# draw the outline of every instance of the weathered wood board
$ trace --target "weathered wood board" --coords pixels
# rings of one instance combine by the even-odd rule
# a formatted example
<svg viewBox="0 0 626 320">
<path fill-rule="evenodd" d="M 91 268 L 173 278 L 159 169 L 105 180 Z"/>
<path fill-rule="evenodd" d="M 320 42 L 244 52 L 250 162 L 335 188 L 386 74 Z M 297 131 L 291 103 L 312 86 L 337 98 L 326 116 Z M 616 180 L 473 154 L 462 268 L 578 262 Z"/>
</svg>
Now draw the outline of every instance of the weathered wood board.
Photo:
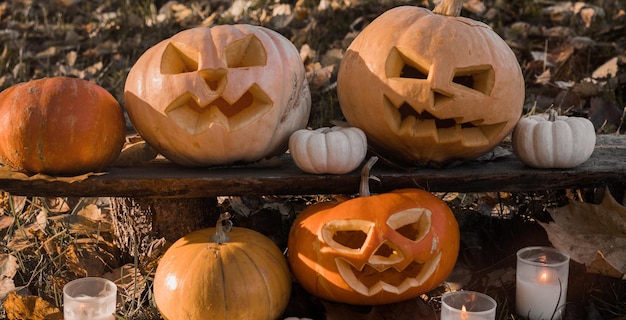
<svg viewBox="0 0 626 320">
<path fill-rule="evenodd" d="M 360 175 L 358 171 L 342 175 L 315 175 L 301 172 L 286 153 L 277 166 L 266 167 L 254 166 L 242 166 L 203 168 L 189 168 L 158 160 L 136 167 L 111 167 L 105 174 L 90 176 L 84 179 L 68 179 L 54 180 L 32 177 L 16 177 L 0 171 L 0 189 L 17 195 L 64 196 L 158 197 L 189 198 L 242 195 L 353 194 L 358 192 Z M 386 165 L 382 162 L 377 163 L 371 173 L 379 178 L 381 182 L 371 181 L 372 192 L 382 192 L 405 187 L 418 187 L 433 191 L 483 192 L 490 191 L 527 191 L 599 186 L 606 184 L 611 185 L 626 186 L 626 135 L 599 135 L 595 150 L 591 158 L 581 166 L 571 169 L 535 169 L 525 166 L 510 152 L 493 160 L 473 161 L 442 169 L 414 167 L 409 170 Z"/>
</svg>

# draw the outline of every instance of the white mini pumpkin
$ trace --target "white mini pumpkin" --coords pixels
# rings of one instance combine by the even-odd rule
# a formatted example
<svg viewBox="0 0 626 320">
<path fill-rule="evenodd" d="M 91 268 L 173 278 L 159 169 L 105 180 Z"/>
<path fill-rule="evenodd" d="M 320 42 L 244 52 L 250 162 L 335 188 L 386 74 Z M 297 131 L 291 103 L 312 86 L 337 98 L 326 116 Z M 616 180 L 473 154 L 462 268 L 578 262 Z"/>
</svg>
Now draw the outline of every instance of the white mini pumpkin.
<svg viewBox="0 0 626 320">
<path fill-rule="evenodd" d="M 537 168 L 573 168 L 587 161 L 591 156 L 595 148 L 596 136 L 594 125 L 590 120 L 580 117 L 557 116 L 556 111 L 551 110 L 547 113 L 534 115 L 520 119 L 512 134 L 512 146 L 514 154 L 526 165 Z"/>
<path fill-rule="evenodd" d="M 292 157 L 296 165 L 302 170 L 308 173 L 319 174 L 325 173 L 334 174 L 342 174 L 350 172 L 357 168 L 361 164 L 365 157 L 367 152 L 367 139 L 364 132 L 360 129 L 355 127 L 351 127 L 333 126 L 334 127 L 322 127 L 314 130 L 306 129 L 301 129 L 296 131 L 290 136 L 289 143 L 289 149 Z"/>
</svg>

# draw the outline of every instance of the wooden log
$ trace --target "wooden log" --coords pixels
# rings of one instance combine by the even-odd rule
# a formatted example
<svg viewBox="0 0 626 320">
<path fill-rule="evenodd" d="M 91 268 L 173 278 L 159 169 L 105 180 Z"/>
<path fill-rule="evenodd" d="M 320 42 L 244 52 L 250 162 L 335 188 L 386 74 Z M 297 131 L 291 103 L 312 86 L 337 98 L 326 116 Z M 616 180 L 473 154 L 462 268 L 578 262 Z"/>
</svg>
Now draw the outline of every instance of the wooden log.
<svg viewBox="0 0 626 320">
<path fill-rule="evenodd" d="M 219 215 L 216 198 L 190 198 L 184 199 L 162 198 L 141 198 L 115 197 L 110 199 L 114 229 L 118 246 L 125 261 L 137 256 L 141 256 L 150 250 L 154 243 L 163 239 L 171 244 L 183 236 L 193 231 L 215 225 Z"/>
</svg>

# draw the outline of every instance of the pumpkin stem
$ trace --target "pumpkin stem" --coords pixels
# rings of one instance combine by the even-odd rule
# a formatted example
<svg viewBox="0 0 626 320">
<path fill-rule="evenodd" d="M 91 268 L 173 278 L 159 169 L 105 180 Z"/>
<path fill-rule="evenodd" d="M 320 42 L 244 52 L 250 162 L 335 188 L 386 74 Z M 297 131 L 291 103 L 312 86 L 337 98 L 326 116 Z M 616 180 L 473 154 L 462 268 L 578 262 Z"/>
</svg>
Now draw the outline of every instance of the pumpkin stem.
<svg viewBox="0 0 626 320">
<path fill-rule="evenodd" d="M 233 222 L 230 220 L 231 216 L 230 213 L 226 212 L 221 214 L 216 224 L 216 233 L 211 237 L 211 241 L 215 243 L 221 244 L 229 241 L 230 237 L 226 234 L 232 229 Z"/>
<path fill-rule="evenodd" d="M 556 121 L 557 116 L 558 116 L 557 112 L 553 109 L 549 109 L 548 112 L 548 121 L 552 122 Z"/>
<path fill-rule="evenodd" d="M 461 16 L 460 15 L 463 3 L 463 0 L 441 0 L 437 6 L 431 11 L 437 14 L 455 17 Z"/>
<path fill-rule="evenodd" d="M 359 195 L 362 197 L 366 197 L 371 195 L 369 187 L 369 179 L 380 180 L 374 176 L 370 176 L 370 171 L 373 166 L 377 162 L 378 158 L 377 156 L 372 156 L 366 163 L 361 170 L 361 174 L 360 189 Z"/>
</svg>

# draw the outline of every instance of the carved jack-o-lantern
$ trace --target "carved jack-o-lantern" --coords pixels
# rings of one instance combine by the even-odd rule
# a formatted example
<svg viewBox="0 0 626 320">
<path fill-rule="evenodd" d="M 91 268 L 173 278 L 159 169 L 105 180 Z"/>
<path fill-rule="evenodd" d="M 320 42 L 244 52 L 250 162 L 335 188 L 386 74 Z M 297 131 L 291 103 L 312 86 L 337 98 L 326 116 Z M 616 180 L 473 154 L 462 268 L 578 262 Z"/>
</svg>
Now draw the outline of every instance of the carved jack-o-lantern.
<svg viewBox="0 0 626 320">
<path fill-rule="evenodd" d="M 199 27 L 183 31 L 159 43 L 147 50 L 130 70 L 125 86 L 126 107 L 131 121 L 141 136 L 168 159 L 181 164 L 195 166 L 225 164 L 239 161 L 251 162 L 286 152 L 289 136 L 296 130 L 304 127 L 308 121 L 311 99 L 303 65 L 297 50 L 289 40 L 271 29 L 249 25 L 221 25 L 212 27 Z"/>
<path fill-rule="evenodd" d="M 386 11 L 365 28 L 350 45 L 342 61 L 338 76 L 338 95 L 343 113 L 350 124 L 363 129 L 372 145 L 381 155 L 413 163 L 445 164 L 457 160 L 472 159 L 490 151 L 511 132 L 521 115 L 524 98 L 524 81 L 518 61 L 509 46 L 487 25 L 467 18 L 434 13 L 424 8 L 404 6 Z"/>
<path fill-rule="evenodd" d="M 411 299 L 440 285 L 453 270 L 458 254 L 460 238 L 458 225 L 452 212 L 444 202 L 427 191 L 416 189 L 403 189 L 387 193 L 341 201 L 322 202 L 309 207 L 302 212 L 293 223 L 288 242 L 290 265 L 297 280 L 309 293 L 328 300 L 353 304 L 386 304 Z"/>
</svg>

